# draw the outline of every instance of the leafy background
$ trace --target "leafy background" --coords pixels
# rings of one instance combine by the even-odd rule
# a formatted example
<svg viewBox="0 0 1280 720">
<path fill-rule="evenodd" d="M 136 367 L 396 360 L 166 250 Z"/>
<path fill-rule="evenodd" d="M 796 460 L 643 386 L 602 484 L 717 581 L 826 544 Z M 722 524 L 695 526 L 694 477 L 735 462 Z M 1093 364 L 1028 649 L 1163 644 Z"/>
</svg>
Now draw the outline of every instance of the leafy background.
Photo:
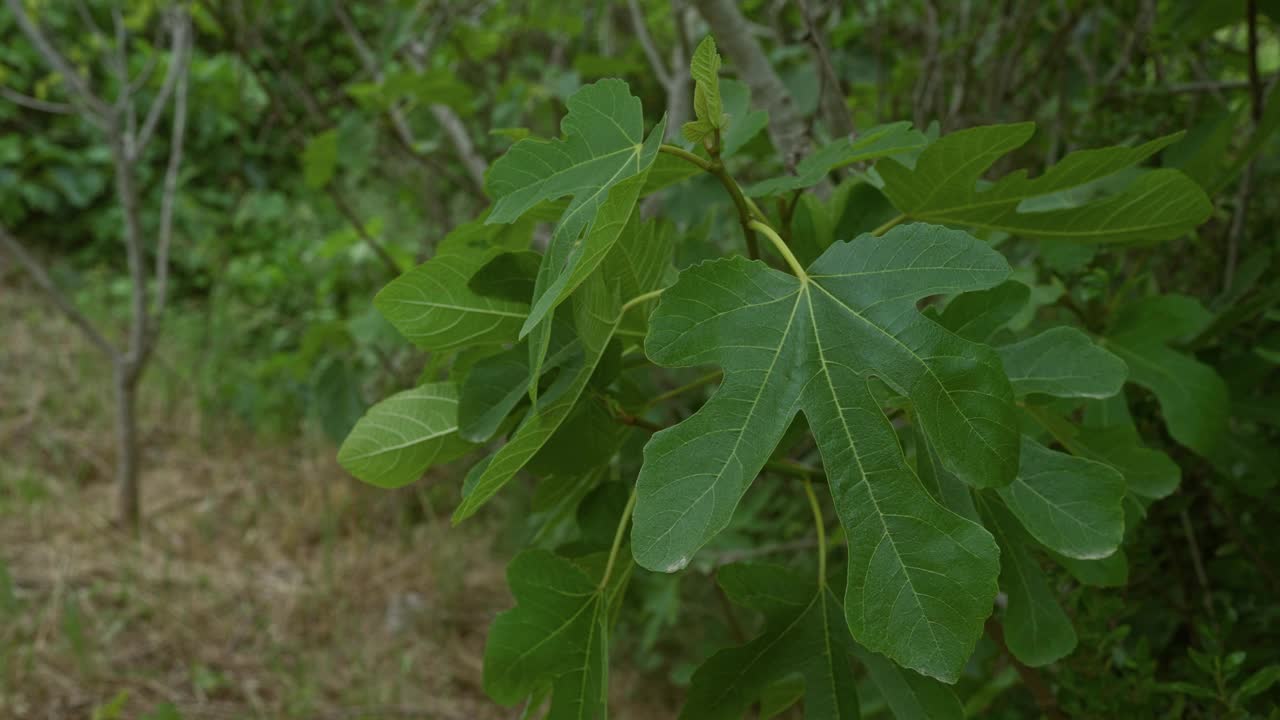
<svg viewBox="0 0 1280 720">
<path fill-rule="evenodd" d="M 337 445 L 372 402 L 435 376 L 446 358 L 411 348 L 384 317 L 392 296 L 375 294 L 400 270 L 447 251 L 440 240 L 508 246 L 527 230 L 554 249 L 553 214 L 525 227 L 468 224 L 489 205 L 501 155 L 523 136 L 558 137 L 573 93 L 601 77 L 621 77 L 640 101 L 642 130 L 678 139 L 698 97 L 685 71 L 711 3 L 193 2 L 192 109 L 176 206 L 171 311 L 142 391 L 145 533 L 138 543 L 111 531 L 112 424 L 109 369 L 3 254 L 0 264 L 0 711 L 15 717 L 507 717 L 485 697 L 510 698 L 481 677 L 483 642 L 495 612 L 511 607 L 503 568 L 518 548 L 574 540 L 605 547 L 627 496 L 606 478 L 538 484 L 516 474 L 477 518 L 447 529 L 468 464 L 447 465 L 394 494 L 356 485 L 334 462 Z M 1017 181 L 1006 181 L 1013 211 L 1064 209 L 1171 178 L 1136 166 L 1178 169 L 1213 200 L 1206 223 L 1184 231 L 1196 203 L 1173 201 L 1142 226 L 1170 223 L 1177 233 L 1108 231 L 1131 242 L 1095 247 L 1034 242 L 1035 227 L 995 238 L 1029 296 L 979 335 L 1010 357 L 1077 357 L 1071 336 L 1048 348 L 1025 347 L 1037 329 L 1062 320 L 1097 338 L 1129 367 L 1128 412 L 1100 399 L 1066 425 L 1067 405 L 1037 405 L 1038 432 L 1075 454 L 1139 469 L 1150 505 L 1123 538 L 1128 582 L 1116 587 L 1117 567 L 1022 556 L 1001 571 L 1034 574 L 1070 622 L 1052 619 L 1042 650 L 1076 636 L 1075 651 L 1030 674 L 988 632 L 954 688 L 965 713 L 986 717 L 1038 717 L 1047 691 L 1066 717 L 1264 717 L 1275 706 L 1280 552 L 1273 540 L 1277 391 L 1275 186 L 1280 9 L 1267 2 L 1063 3 L 741 3 L 816 153 L 789 159 L 732 62 L 720 67 L 728 167 L 771 215 L 794 189 L 827 185 L 786 210 L 805 265 L 831 243 L 889 223 L 899 211 L 927 222 L 969 224 L 954 208 L 975 183 L 1024 168 L 1053 193 L 1020 208 Z M 717 650 L 775 630 L 811 601 L 811 512 L 792 483 L 757 481 L 722 533 L 678 577 L 635 570 L 613 633 L 612 710 L 621 717 L 669 717 L 699 697 L 695 668 Z M 79 113 L 49 115 L 7 98 L 0 102 L 0 224 L 27 241 L 82 310 L 114 336 L 126 327 L 129 295 L 109 148 Z M 648 182 L 682 182 L 658 196 L 679 268 L 740 249 L 736 210 L 713 178 L 685 176 L 658 160 Z M 877 162 L 885 193 L 846 181 L 877 152 L 975 138 L 955 130 L 1028 121 L 1002 130 L 1003 153 L 929 203 L 909 194 L 910 171 Z M 92 73 L 112 21 L 110 3 L 24 2 L 72 61 Z M 0 86 L 36 99 L 65 102 L 67 90 L 20 34 L 8 6 L 0 10 Z M 158 38 L 166 3 L 120 4 L 133 43 L 128 62 L 154 96 L 171 56 Z M 1097 182 L 1054 185 L 1040 173 L 1075 150 L 1123 144 L 1145 152 Z M 880 689 L 911 681 L 874 656 L 860 657 L 856 678 L 865 716 L 887 716 Z M 825 42 L 856 139 L 843 143 L 805 15 Z M 156 226 L 165 155 L 157 150 L 141 164 L 144 226 Z M 546 350 L 510 363 L 576 363 L 549 323 L 530 330 Z M 1019 523 L 998 506 L 974 508 L 1002 545 L 1023 542 Z M 982 326 L 983 308 L 950 305 L 940 315 L 949 328 Z M 792 562 L 772 577 L 719 569 L 741 560 Z M 777 696 L 760 699 L 762 713 L 784 707 L 800 688 L 778 674 Z M 598 441 L 636 459 L 644 439 L 629 431 Z M 798 596 L 770 604 L 752 590 L 763 584 L 793 585 Z M 643 398 L 701 378 L 693 371 L 635 390 Z M 555 572 L 537 555 L 510 578 L 519 601 L 522 576 Z M 1174 469 L 1126 438 L 1168 454 Z M 1109 395 L 1074 386 L 1067 397 Z M 568 497 L 585 510 L 556 514 Z M 644 26 L 655 57 L 635 38 Z M 793 651 L 806 659 L 807 628 Z M 609 424 L 570 416 L 583 429 Z"/>
</svg>

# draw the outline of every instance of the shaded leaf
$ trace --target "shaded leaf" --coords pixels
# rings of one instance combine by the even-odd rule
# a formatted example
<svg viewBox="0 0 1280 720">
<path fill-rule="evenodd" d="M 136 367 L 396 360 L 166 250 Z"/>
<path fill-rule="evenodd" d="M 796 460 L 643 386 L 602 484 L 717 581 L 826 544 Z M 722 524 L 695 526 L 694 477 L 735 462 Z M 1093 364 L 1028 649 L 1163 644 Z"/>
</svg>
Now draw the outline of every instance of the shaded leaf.
<svg viewBox="0 0 1280 720">
<path fill-rule="evenodd" d="M 932 720 L 961 720 L 964 716 L 964 710 L 958 698 L 950 688 L 935 680 L 901 668 L 877 654 L 858 648 L 854 651 L 858 659 L 867 670 L 869 676 L 897 720 L 915 720 L 921 718 Z"/>
<path fill-rule="evenodd" d="M 1144 447 L 1130 416 L 1125 399 L 1120 394 L 1103 400 L 1087 401 L 1083 428 L 1045 407 L 1028 407 L 1027 411 L 1032 419 L 1051 434 L 1054 440 L 1075 455 L 1107 464 L 1119 471 L 1124 478 L 1127 492 L 1146 498 L 1158 498 L 1166 496 L 1174 490 L 1180 480 L 1180 469 L 1166 454 Z"/>
<path fill-rule="evenodd" d="M 610 343 L 622 320 L 623 291 L 633 289 L 649 292 L 663 281 L 670 257 L 661 250 L 670 247 L 669 242 L 654 242 L 654 232 L 639 224 L 632 224 L 607 257 L 602 272 L 593 274 L 576 291 L 570 306 L 574 336 L 551 354 L 551 360 L 559 365 L 558 373 L 546 390 L 538 394 L 530 409 L 507 443 L 495 453 L 484 469 L 470 479 L 462 502 L 454 514 L 455 523 L 471 515 L 509 481 L 547 442 L 570 414 L 605 356 Z M 508 366 L 501 371 L 506 376 L 513 376 L 515 371 Z M 530 372 L 529 376 L 536 382 L 541 373 Z M 641 282 L 655 284 L 648 287 L 640 286 Z M 495 396 L 502 394 L 500 384 Z M 619 282 L 614 278 L 631 278 Z"/>
<path fill-rule="evenodd" d="M 398 331 L 417 346 L 427 350 L 446 351 L 478 344 L 506 342 L 515 338 L 528 313 L 528 302 L 482 295 L 471 288 L 468 281 L 489 261 L 501 253 L 497 249 L 484 252 L 453 252 L 441 254 L 403 274 L 379 292 L 374 301 L 376 307 Z"/>
<path fill-rule="evenodd" d="M 1142 446 L 1135 430 L 1131 435 L 1118 427 L 1112 426 L 1104 428 L 1085 427 L 1077 430 L 1069 447 L 1075 454 L 1110 465 L 1123 475 L 1127 491 L 1141 497 L 1156 499 L 1168 496 L 1176 489 L 1181 477 L 1181 470 L 1166 453 Z"/>
<path fill-rule="evenodd" d="M 1033 122 L 972 128 L 946 135 L 921 152 L 913 169 L 890 158 L 875 165 L 885 183 L 885 193 L 908 219 L 975 227 L 1034 238 L 1070 240 L 1087 243 L 1164 240 L 1179 236 L 1203 222 L 1212 211 L 1211 203 L 1197 184 L 1177 170 L 1163 169 L 1142 173 L 1119 192 L 1083 205 L 1035 212 L 1020 211 L 1024 201 L 1078 187 L 1140 163 L 1179 138 L 1180 134 L 1163 137 L 1133 148 L 1120 146 L 1072 152 L 1037 178 L 1029 179 L 1025 171 L 1013 172 L 984 189 L 979 187 L 982 176 L 999 158 L 1026 143 L 1035 131 Z"/>
<path fill-rule="evenodd" d="M 521 343 L 507 350 L 478 361 L 467 375 L 463 383 L 458 414 L 461 436 L 474 442 L 483 442 L 491 438 L 503 422 L 525 396 L 531 380 L 530 355 L 527 344 Z M 544 372 L 557 368 L 569 360 L 577 348 L 573 341 L 573 330 L 568 323 L 556 322 L 553 328 L 550 350 L 543 366 Z"/>
<path fill-rule="evenodd" d="M 607 696 L 610 604 L 631 571 L 625 559 L 605 584 L 592 579 L 582 568 L 545 550 L 534 549 L 519 554 L 508 567 L 507 575 L 517 606 L 499 615 L 492 625 L 485 648 L 483 684 L 487 694 L 501 704 L 512 705 L 551 685 L 551 704 L 546 718 L 593 718 L 603 714 Z"/>
<path fill-rule="evenodd" d="M 1125 492 L 1124 478 L 1113 468 L 1101 463 L 1051 450 L 1024 436 L 1022 440 L 1021 463 L 1017 478 L 1009 485 L 996 491 L 1030 534 L 1051 550 L 1074 558 L 1095 559 L 1108 556 L 1118 548 L 1124 533 L 1123 501 Z"/>
<path fill-rule="evenodd" d="M 1060 326 L 1048 330 L 1025 340 L 997 348 L 1005 370 L 1017 396 L 1037 393 L 1060 397 L 1108 397 L 1121 391 L 1128 370 L 1124 361 L 1094 344 L 1088 336 L 1075 328 Z"/>
<path fill-rule="evenodd" d="M 1029 551 L 1031 542 L 1015 519 L 997 502 L 982 502 L 984 524 L 995 536 L 1001 551 L 1000 587 L 1006 593 L 1008 601 L 1003 621 L 1004 637 L 1009 649 L 1018 660 L 1031 667 L 1039 667 L 1056 661 L 1070 654 L 1076 647 L 1077 637 L 1071 622 L 1059 604 L 1041 567 Z"/>
<path fill-rule="evenodd" d="M 528 139 L 516 143 L 490 168 L 485 185 L 495 201 L 486 223 L 506 223 L 514 221 L 537 204 L 567 196 L 573 196 L 556 225 L 541 266 L 531 310 L 520 331 L 521 338 L 534 330 L 603 260 L 629 218 L 644 180 L 642 176 L 657 155 L 666 120 L 660 121 L 646 139 L 643 133 L 643 116 L 640 101 L 631 95 L 625 82 L 611 79 L 584 86 L 566 101 L 568 112 L 560 123 L 564 138 L 547 141 Z"/>
<path fill-rule="evenodd" d="M 1104 346 L 1120 357 L 1129 365 L 1129 380 L 1155 393 L 1171 435 L 1180 443 L 1203 455 L 1211 455 L 1225 433 L 1228 411 L 1228 391 L 1225 383 L 1213 368 L 1196 360 L 1192 355 L 1175 350 L 1169 346 L 1177 339 L 1195 334 L 1212 320 L 1210 314 L 1194 299 L 1179 294 L 1140 298 L 1122 307 L 1114 324 L 1107 334 Z"/>
<path fill-rule="evenodd" d="M 428 383 L 416 388 L 398 393 L 374 405 L 357 423 L 342 445 L 337 456 L 338 462 L 354 476 L 368 483 L 389 488 L 399 487 L 418 480 L 428 467 L 457 458 L 470 451 L 474 446 L 457 435 L 457 393 L 452 383 Z"/>
<path fill-rule="evenodd" d="M 738 150 L 762 131 L 768 124 L 768 113 L 763 110 L 750 109 L 750 90 L 744 83 L 729 79 L 724 79 L 720 83 L 724 107 L 729 126 L 722 136 L 721 158 L 732 157 Z M 697 173 L 699 169 L 682 160 Z"/>
<path fill-rule="evenodd" d="M 965 293 L 952 300 L 940 314 L 939 323 L 958 335 L 975 342 L 989 342 L 996 332 L 1010 323 L 1013 319 L 1030 300 L 1031 291 L 1029 287 L 1019 282 L 1011 280 L 987 290 Z"/>
<path fill-rule="evenodd" d="M 1123 548 L 1105 558 L 1086 560 L 1076 559 L 1050 552 L 1055 561 L 1083 584 L 1098 587 L 1122 587 L 1127 584 L 1128 574 L 1128 563 Z"/>
<path fill-rule="evenodd" d="M 620 304 L 615 293 L 605 287 L 603 278 L 595 275 L 575 296 L 572 307 L 577 335 L 569 347 L 569 357 L 550 386 L 536 398 L 527 414 L 507 443 L 496 452 L 483 472 L 477 477 L 453 516 L 455 523 L 469 517 L 494 495 L 536 454 L 570 414 L 599 363 L 620 319 Z"/>
<path fill-rule="evenodd" d="M 1245 680 L 1236 692 L 1236 697 L 1243 700 L 1265 692 L 1273 685 L 1280 681 L 1280 665 L 1273 664 L 1260 669 Z"/>
<path fill-rule="evenodd" d="M 870 128 L 853 139 L 846 137 L 828 143 L 799 162 L 793 175 L 784 175 L 759 182 L 747 188 L 746 193 L 754 197 L 772 195 L 811 187 L 819 183 L 831 171 L 854 163 L 916 151 L 924 147 L 926 143 L 924 135 L 913 129 L 910 122 L 898 122 Z"/>
<path fill-rule="evenodd" d="M 304 182 L 309 189 L 319 189 L 325 187 L 332 178 L 337 166 L 338 138 L 338 130 L 334 128 L 321 133 L 307 140 L 302 156 Z"/>
<path fill-rule="evenodd" d="M 805 718 L 859 718 L 855 681 L 850 660 L 853 646 L 839 600 L 823 582 L 816 582 L 784 567 L 759 564 L 734 564 L 718 570 L 718 583 L 735 603 L 761 611 L 767 620 L 764 632 L 745 645 L 720 650 L 701 665 L 692 677 L 687 700 L 680 717 L 692 720 L 738 720 L 752 704 L 763 697 L 768 687 L 798 673 L 804 680 Z"/>
</svg>

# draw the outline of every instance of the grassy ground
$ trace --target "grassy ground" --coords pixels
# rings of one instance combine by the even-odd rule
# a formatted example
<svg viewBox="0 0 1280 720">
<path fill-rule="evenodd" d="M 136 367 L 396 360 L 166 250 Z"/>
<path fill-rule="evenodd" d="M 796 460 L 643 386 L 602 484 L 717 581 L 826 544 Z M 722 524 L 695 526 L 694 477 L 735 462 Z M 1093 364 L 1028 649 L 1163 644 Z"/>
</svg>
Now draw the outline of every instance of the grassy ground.
<svg viewBox="0 0 1280 720">
<path fill-rule="evenodd" d="M 145 452 L 144 501 L 146 524 L 139 540 L 118 532 L 112 523 L 110 407 L 102 361 L 41 298 L 0 281 L 0 718 L 144 718 L 167 702 L 184 718 L 403 718 L 474 719 L 515 717 L 519 711 L 492 706 L 480 688 L 484 636 L 495 613 L 509 606 L 500 555 L 491 538 L 501 534 L 501 518 L 492 512 L 479 521 L 449 528 L 451 478 L 428 479 L 426 485 L 394 493 L 361 486 L 335 465 L 333 447 L 315 440 L 258 442 L 248 432 L 220 429 L 214 438 L 184 395 L 182 373 L 159 366 L 144 381 Z M 671 709 L 623 664 L 612 679 L 621 718 L 671 717 Z"/>
</svg>

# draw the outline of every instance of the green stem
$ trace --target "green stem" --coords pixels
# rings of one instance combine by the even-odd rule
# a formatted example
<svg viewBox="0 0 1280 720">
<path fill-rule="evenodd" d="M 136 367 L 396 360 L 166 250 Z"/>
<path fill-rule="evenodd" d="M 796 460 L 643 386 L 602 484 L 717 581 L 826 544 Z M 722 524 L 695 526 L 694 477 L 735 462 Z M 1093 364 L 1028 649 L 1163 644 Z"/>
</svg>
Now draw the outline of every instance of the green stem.
<svg viewBox="0 0 1280 720">
<path fill-rule="evenodd" d="M 625 425 L 639 428 L 647 431 L 657 433 L 667 428 L 644 418 L 632 415 L 618 408 L 614 413 L 614 416 L 617 421 Z"/>
<path fill-rule="evenodd" d="M 1019 403 L 1027 413 L 1061 445 L 1075 455 L 1087 458 L 1091 457 L 1085 448 L 1075 441 L 1068 425 L 1058 418 L 1042 409 L 1037 407 Z"/>
<path fill-rule="evenodd" d="M 636 306 L 660 296 L 664 291 L 664 289 L 659 289 L 636 296 L 624 303 L 620 311 L 620 315 L 625 313 L 629 310 Z"/>
<path fill-rule="evenodd" d="M 637 493 L 634 486 L 618 524 L 599 588 L 602 592 L 608 585 L 615 561 L 620 549 L 626 528 L 637 500 Z"/>
<path fill-rule="evenodd" d="M 820 588 L 825 586 L 826 580 L 826 550 L 825 527 L 821 509 L 811 483 L 807 477 L 804 480 L 804 487 L 814 518 L 818 542 L 818 554 L 819 562 L 818 583 Z"/>
<path fill-rule="evenodd" d="M 659 146 L 659 151 L 681 158 L 707 172 L 712 172 L 713 162 L 681 148 L 677 146 L 667 144 L 663 144 Z"/>
<path fill-rule="evenodd" d="M 825 478 L 824 472 L 819 468 L 794 461 L 793 460 L 768 460 L 763 468 L 768 470 L 800 479 Z"/>
<path fill-rule="evenodd" d="M 751 199 L 745 196 L 740 187 L 728 172 L 718 158 L 707 160 L 676 146 L 663 144 L 659 150 L 688 161 L 703 170 L 717 177 L 728 192 L 737 210 L 747 246 L 748 256 L 752 259 L 759 259 L 758 240 L 749 226 L 753 219 L 766 220 L 765 216 Z"/>
<path fill-rule="evenodd" d="M 751 228 L 759 231 L 767 237 L 786 261 L 795 275 L 803 281 L 807 281 L 808 275 L 782 239 L 770 226 L 763 222 L 753 219 L 749 224 Z"/>
<path fill-rule="evenodd" d="M 768 223 L 769 219 L 752 199 L 744 195 L 744 200 L 748 208 L 750 214 L 753 218 L 762 222 Z"/>
<path fill-rule="evenodd" d="M 720 379 L 723 375 L 723 371 L 715 371 L 705 375 L 686 384 L 669 391 L 659 394 L 646 403 L 645 408 L 650 408 L 672 398 Z"/>
<path fill-rule="evenodd" d="M 901 214 L 896 216 L 872 231 L 873 235 L 878 236 L 882 235 L 903 222 L 907 219 L 906 214 Z"/>
</svg>

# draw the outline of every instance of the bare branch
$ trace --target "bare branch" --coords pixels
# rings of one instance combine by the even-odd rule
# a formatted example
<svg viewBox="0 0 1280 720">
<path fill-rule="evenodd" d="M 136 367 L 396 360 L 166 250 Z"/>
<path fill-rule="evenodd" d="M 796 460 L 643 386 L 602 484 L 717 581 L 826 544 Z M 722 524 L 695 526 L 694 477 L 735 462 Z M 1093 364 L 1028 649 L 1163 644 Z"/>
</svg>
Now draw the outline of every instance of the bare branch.
<svg viewBox="0 0 1280 720">
<path fill-rule="evenodd" d="M 375 253 L 393 275 L 398 275 L 402 273 L 403 269 L 380 243 L 370 235 L 353 209 L 347 202 L 344 195 L 334 187 L 332 183 L 327 186 L 327 191 L 338 210 L 346 219 L 360 237 Z"/>
<path fill-rule="evenodd" d="M 487 162 L 477 153 L 470 137 L 463 123 L 455 112 L 447 106 L 438 103 L 430 105 L 430 110 L 433 115 L 451 141 L 459 158 L 462 162 L 474 184 L 483 192 L 485 175 L 487 168 Z"/>
<path fill-rule="evenodd" d="M 134 144 L 135 153 L 140 155 L 149 143 L 163 110 L 175 88 L 179 77 L 183 77 L 185 82 L 191 42 L 190 23 L 184 11 L 176 11 L 171 19 L 173 25 L 170 61 L 162 87 L 149 110 L 146 118 Z M 179 59 L 186 54 L 187 60 Z"/>
<path fill-rule="evenodd" d="M 674 22 L 676 42 L 672 49 L 671 74 L 671 83 L 667 89 L 667 111 L 669 121 L 667 127 L 667 139 L 672 140 L 680 137 L 681 128 L 691 115 L 692 104 L 691 77 L 688 68 L 690 54 L 687 27 L 689 16 L 688 8 L 682 0 L 671 0 L 671 14 Z"/>
<path fill-rule="evenodd" d="M 467 172 L 477 191 L 484 195 L 484 174 L 489 165 L 477 152 L 465 125 L 455 112 L 447 106 L 434 102 L 430 107 L 431 113 L 448 138 Z M 380 79 L 381 73 L 376 56 L 366 43 L 341 0 L 333 0 L 334 12 L 351 40 L 367 71 Z M 418 146 L 407 123 L 397 109 L 392 109 L 392 123 L 404 144 L 414 148 Z M 405 53 L 404 57 L 416 72 L 422 72 L 422 61 L 416 53 Z"/>
<path fill-rule="evenodd" d="M 937 8 L 932 0 L 926 0 L 923 5 L 925 16 L 923 27 L 925 38 L 925 47 L 920 69 L 913 92 L 913 124 L 918 128 L 923 128 L 934 113 L 930 103 L 929 88 L 939 65 L 940 37 L 941 33 Z"/>
<path fill-rule="evenodd" d="M 462 121 L 454 111 L 446 105 L 435 103 L 429 109 L 453 145 L 456 153 L 478 192 L 483 196 L 484 190 L 484 178 L 488 167 L 487 163 L 476 151 L 473 142 Z M 424 68 L 420 55 L 413 53 L 405 53 L 406 59 L 415 71 L 422 72 Z"/>
<path fill-rule="evenodd" d="M 57 114 L 71 114 L 75 109 L 69 104 L 46 101 L 31 97 L 5 87 L 0 87 L 0 96 L 13 103 L 31 109 L 43 112 Z"/>
<path fill-rule="evenodd" d="M 1210 80 L 1160 85 L 1132 89 L 1126 91 L 1126 95 L 1190 94 L 1197 93 L 1211 93 L 1219 96 L 1219 101 L 1225 103 L 1225 98 L 1221 97 L 1220 92 L 1226 90 L 1235 90 L 1250 89 L 1250 83 L 1244 80 L 1236 81 L 1232 80 L 1214 81 Z"/>
<path fill-rule="evenodd" d="M 817 26 L 807 0 L 796 0 L 805 23 L 809 42 L 817 56 L 820 80 L 820 100 L 823 120 L 832 136 L 852 136 L 855 130 L 851 115 L 845 100 L 844 92 L 831 60 L 829 51 L 821 31 Z"/>
<path fill-rule="evenodd" d="M 128 348 L 125 361 L 128 366 L 137 368 L 144 351 L 148 334 L 147 287 L 147 274 L 145 270 L 140 210 L 134 174 L 134 163 L 128 152 L 123 135 L 115 132 L 110 138 L 115 168 L 115 181 L 117 197 L 121 205 L 123 220 L 123 238 L 131 284 L 131 317 Z"/>
<path fill-rule="evenodd" d="M 120 88 L 115 101 L 115 111 L 108 125 L 108 134 L 119 138 L 122 147 L 131 164 L 135 161 L 139 153 L 136 143 L 137 133 L 137 112 L 130 89 L 132 84 L 128 68 L 128 35 L 123 16 L 119 7 L 113 7 L 111 13 L 115 39 L 115 55 L 108 55 L 108 62 L 113 64 Z M 124 117 L 124 129 L 122 134 L 119 125 L 120 117 Z"/>
<path fill-rule="evenodd" d="M 673 51 L 676 53 L 675 60 L 672 65 L 677 75 L 682 76 L 686 75 L 686 64 L 691 54 L 691 46 L 687 26 L 687 14 L 688 6 L 684 0 L 670 0 L 671 14 L 675 22 L 675 31 L 677 39 L 677 44 Z"/>
<path fill-rule="evenodd" d="M 673 0 L 671 12 L 677 35 L 677 42 L 672 52 L 672 60 L 669 66 L 663 59 L 648 30 L 642 10 L 636 0 L 628 0 L 630 15 L 635 34 L 642 46 L 654 73 L 666 91 L 666 101 L 668 120 L 665 137 L 669 140 L 679 138 L 683 123 L 688 119 L 691 100 L 690 82 L 684 45 L 687 45 L 687 36 L 684 30 L 684 11 Z"/>
<path fill-rule="evenodd" d="M 375 55 L 362 36 L 341 0 L 334 0 L 332 4 L 335 14 L 359 56 L 366 72 L 378 82 L 382 82 L 384 75 Z M 392 106 L 387 109 L 387 114 L 402 145 L 415 157 L 421 157 L 418 147 L 418 143 L 400 107 Z"/>
<path fill-rule="evenodd" d="M 105 34 L 94 18 L 87 4 L 84 0 L 76 0 L 76 8 L 82 22 L 95 34 L 101 36 Z"/>
<path fill-rule="evenodd" d="M 449 107 L 439 104 L 432 104 L 429 109 L 449 138 L 475 187 L 483 194 L 484 177 L 488 165 L 475 151 L 474 146 L 460 118 Z M 332 0 L 335 14 L 349 37 L 367 72 L 380 82 L 383 75 L 376 55 L 364 39 L 341 0 Z M 394 128 L 402 143 L 416 155 L 418 144 L 407 122 L 399 108 L 392 108 L 387 111 Z M 415 54 L 405 54 L 411 66 L 419 73 L 424 69 Z"/>
<path fill-rule="evenodd" d="M 334 12 L 351 41 L 367 72 L 377 80 L 381 81 L 383 74 L 379 65 L 376 56 L 366 42 L 341 0 L 333 0 L 332 4 Z"/>
<path fill-rule="evenodd" d="M 86 81 L 49 41 L 40 29 L 28 16 L 21 0 L 6 0 L 8 6 L 23 33 L 36 48 L 50 68 L 61 74 L 77 99 L 97 116 L 96 123 L 101 125 L 110 111 L 109 107 L 89 89 Z"/>
<path fill-rule="evenodd" d="M 187 118 L 189 69 L 192 51 L 190 41 L 190 20 L 185 11 L 178 10 L 174 18 L 174 48 L 169 67 L 180 66 L 174 92 L 172 127 L 168 162 L 163 183 L 155 269 L 156 287 L 153 305 L 153 331 L 148 347 L 153 346 L 156 330 L 160 325 L 167 300 L 168 287 L 169 258 L 172 236 L 173 217 L 178 177 L 183 156 L 186 122 Z M 186 41 L 179 45 L 178 36 L 186 37 Z"/>
<path fill-rule="evenodd" d="M 1240 247 L 1253 189 L 1253 180 L 1257 161 L 1255 157 L 1246 166 L 1237 195 L 1236 207 L 1228 233 L 1228 242 L 1223 281 L 1224 292 L 1229 291 L 1233 284 L 1240 254 Z M 1257 0 L 1247 0 L 1246 7 L 1248 64 L 1248 82 L 1250 94 L 1251 122 L 1255 136 L 1262 121 L 1264 106 L 1264 90 L 1258 66 L 1258 13 Z"/>
<path fill-rule="evenodd" d="M 116 349 L 93 325 L 91 321 L 78 310 L 72 302 L 56 285 L 42 264 L 26 250 L 19 240 L 10 234 L 6 228 L 0 225 L 0 244 L 26 271 L 40 289 L 48 295 L 58 309 L 75 325 L 80 329 L 89 341 L 109 358 L 115 358 L 118 354 Z"/>
<path fill-rule="evenodd" d="M 632 23 L 637 39 L 640 43 L 654 73 L 662 85 L 669 88 L 672 82 L 672 75 L 681 71 L 679 67 L 669 69 L 663 61 L 649 33 L 642 10 L 639 5 L 637 0 L 627 0 Z"/>
</svg>

